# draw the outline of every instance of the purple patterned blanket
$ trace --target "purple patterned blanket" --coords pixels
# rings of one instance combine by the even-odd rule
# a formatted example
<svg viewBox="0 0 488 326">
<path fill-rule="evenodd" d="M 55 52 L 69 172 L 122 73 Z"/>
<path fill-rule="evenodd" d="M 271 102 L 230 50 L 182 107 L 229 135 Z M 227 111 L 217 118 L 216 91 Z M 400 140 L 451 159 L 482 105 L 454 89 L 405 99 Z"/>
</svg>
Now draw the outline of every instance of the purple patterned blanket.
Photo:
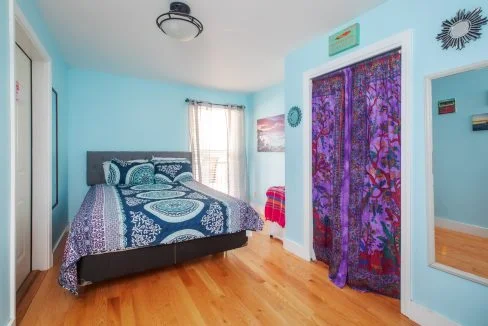
<svg viewBox="0 0 488 326">
<path fill-rule="evenodd" d="M 198 238 L 235 233 L 245 230 L 259 231 L 263 229 L 263 222 L 256 211 L 246 203 L 193 181 L 187 181 L 170 184 L 155 184 L 132 186 L 119 186 L 97 185 L 90 188 L 77 215 L 72 223 L 59 276 L 59 284 L 74 294 L 78 294 L 78 285 L 77 262 L 85 256 L 186 241 Z"/>
</svg>

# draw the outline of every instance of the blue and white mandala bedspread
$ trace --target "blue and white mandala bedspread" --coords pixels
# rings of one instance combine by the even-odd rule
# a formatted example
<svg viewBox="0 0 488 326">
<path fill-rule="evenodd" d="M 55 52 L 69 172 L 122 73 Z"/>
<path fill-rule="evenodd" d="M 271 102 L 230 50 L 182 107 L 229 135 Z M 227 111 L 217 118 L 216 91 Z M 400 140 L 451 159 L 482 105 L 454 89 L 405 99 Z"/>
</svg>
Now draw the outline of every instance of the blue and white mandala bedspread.
<svg viewBox="0 0 488 326">
<path fill-rule="evenodd" d="M 77 262 L 85 256 L 157 245 L 175 243 L 205 237 L 235 233 L 245 230 L 262 230 L 263 223 L 256 211 L 244 202 L 214 190 L 194 181 L 187 181 L 168 184 L 153 184 L 130 186 L 119 186 L 97 185 L 90 188 L 77 215 L 72 224 L 65 250 L 59 278 L 59 284 L 74 294 L 78 294 Z"/>
</svg>

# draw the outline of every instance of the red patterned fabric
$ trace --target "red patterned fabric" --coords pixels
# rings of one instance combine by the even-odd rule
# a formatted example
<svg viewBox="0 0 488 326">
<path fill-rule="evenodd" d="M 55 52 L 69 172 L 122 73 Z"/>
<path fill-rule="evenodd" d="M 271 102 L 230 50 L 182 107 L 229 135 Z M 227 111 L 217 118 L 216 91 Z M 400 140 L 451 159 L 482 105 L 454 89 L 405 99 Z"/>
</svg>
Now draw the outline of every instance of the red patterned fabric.
<svg viewBox="0 0 488 326">
<path fill-rule="evenodd" d="M 267 190 L 266 194 L 268 199 L 267 200 L 265 208 L 265 219 L 272 222 L 276 222 L 279 225 L 284 228 L 285 226 L 285 186 L 274 186 L 276 187 L 271 187 Z"/>
</svg>

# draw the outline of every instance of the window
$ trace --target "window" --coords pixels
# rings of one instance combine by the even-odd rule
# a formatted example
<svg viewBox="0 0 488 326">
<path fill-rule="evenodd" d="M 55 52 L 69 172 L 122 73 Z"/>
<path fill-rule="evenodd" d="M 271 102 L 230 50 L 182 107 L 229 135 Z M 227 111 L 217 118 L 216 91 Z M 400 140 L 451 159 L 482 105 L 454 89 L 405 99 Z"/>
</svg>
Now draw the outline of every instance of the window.
<svg viewBox="0 0 488 326">
<path fill-rule="evenodd" d="M 247 199 L 246 155 L 244 117 L 244 109 L 239 107 L 215 105 L 194 102 L 189 105 L 191 148 L 193 155 L 193 169 L 196 180 L 214 189 L 241 199 Z"/>
</svg>

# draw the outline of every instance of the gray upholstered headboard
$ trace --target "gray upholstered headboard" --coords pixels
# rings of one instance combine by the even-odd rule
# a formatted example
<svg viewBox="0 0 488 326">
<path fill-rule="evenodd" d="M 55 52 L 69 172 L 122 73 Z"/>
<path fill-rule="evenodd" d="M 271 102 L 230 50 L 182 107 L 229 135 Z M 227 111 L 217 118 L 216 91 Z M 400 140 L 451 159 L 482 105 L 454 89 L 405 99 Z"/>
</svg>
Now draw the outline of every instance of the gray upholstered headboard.
<svg viewBox="0 0 488 326">
<path fill-rule="evenodd" d="M 164 152 L 124 151 L 87 151 L 87 183 L 89 186 L 106 183 L 105 182 L 104 174 L 102 165 L 104 161 L 108 161 L 114 158 L 117 158 L 123 160 L 127 160 L 146 159 L 150 160 L 153 156 L 160 157 L 182 158 L 186 158 L 192 161 L 192 152 Z"/>
</svg>

